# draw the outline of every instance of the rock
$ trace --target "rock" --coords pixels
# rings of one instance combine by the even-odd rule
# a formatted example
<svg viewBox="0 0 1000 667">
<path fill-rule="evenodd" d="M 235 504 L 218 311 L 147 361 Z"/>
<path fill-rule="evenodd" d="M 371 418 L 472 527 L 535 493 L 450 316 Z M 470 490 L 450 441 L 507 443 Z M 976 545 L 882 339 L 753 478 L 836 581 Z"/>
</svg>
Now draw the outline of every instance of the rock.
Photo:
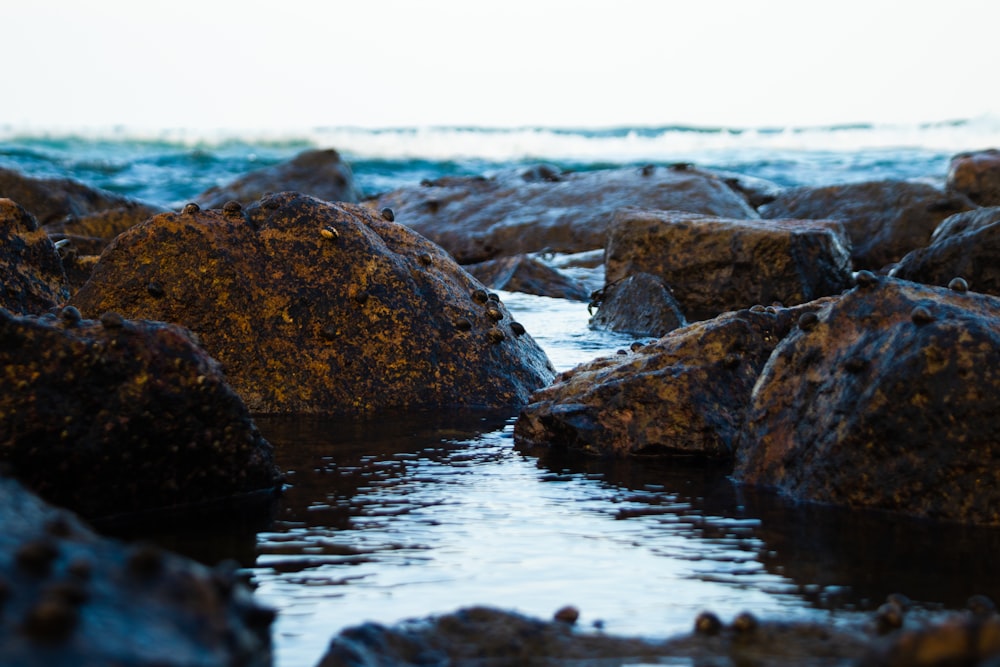
<svg viewBox="0 0 1000 667">
<path fill-rule="evenodd" d="M 590 292 L 586 287 L 533 257 L 525 255 L 517 255 L 464 266 L 465 269 L 488 288 L 582 301 L 588 300 Z"/>
<path fill-rule="evenodd" d="M 270 444 L 262 438 L 241 401 L 225 382 L 215 361 L 196 345 L 188 333 L 177 326 L 154 322 L 131 322 L 109 312 L 98 321 L 81 319 L 76 307 L 65 307 L 59 315 L 16 317 L 0 312 L 0 358 L 6 372 L 0 379 L 0 458 L 8 472 L 51 503 L 70 508 L 90 519 L 238 502 L 255 494 L 272 492 L 281 484 Z"/>
<path fill-rule="evenodd" d="M 870 654 L 874 640 L 860 630 L 809 623 L 747 622 L 748 613 L 710 635 L 693 632 L 663 640 L 612 636 L 604 633 L 573 632 L 572 625 L 559 620 L 544 621 L 516 613 L 481 606 L 461 609 L 453 613 L 403 622 L 392 628 L 372 622 L 343 630 L 332 642 L 317 667 L 356 667 L 438 665 L 493 665 L 548 666 L 578 664 L 608 667 L 640 664 L 757 665 L 810 665 L 821 667 L 849 664 Z"/>
<path fill-rule="evenodd" d="M 145 544 L 130 545 L 98 536 L 69 513 L 48 506 L 12 479 L 0 478 L 0 596 L 0 665 L 71 667 L 104 665 L 182 667 L 193 665 L 244 667 L 265 667 L 271 664 L 270 625 L 275 612 L 258 605 L 232 567 L 224 564 L 212 569 Z"/>
<path fill-rule="evenodd" d="M 803 313 L 811 313 L 826 302 L 822 300 L 796 308 L 774 308 L 735 312 L 675 330 L 655 342 L 635 349 L 633 353 L 598 359 L 558 375 L 553 384 L 535 393 L 520 413 L 514 428 L 515 444 L 521 448 L 548 447 L 572 449 L 595 455 L 650 455 L 691 456 L 718 461 L 730 461 L 754 383 L 770 353 Z"/>
<path fill-rule="evenodd" d="M 205 349 L 223 364 L 228 381 L 253 411 L 263 413 L 359 414 L 394 409 L 520 406 L 555 374 L 545 354 L 499 302 L 489 298 L 485 289 L 438 247 L 402 225 L 385 220 L 359 205 L 326 202 L 292 192 L 264 198 L 243 211 L 234 202 L 223 210 L 201 211 L 189 206 L 183 213 L 159 215 L 118 237 L 95 268 L 93 277 L 70 301 L 89 315 L 114 310 L 128 317 L 177 322 L 197 333 Z"/>
<path fill-rule="evenodd" d="M 90 254 L 99 254 L 109 241 L 125 230 L 165 210 L 165 209 L 131 201 L 127 201 L 111 208 L 99 210 L 85 215 L 70 215 L 60 220 L 48 223 L 43 229 L 54 238 L 65 238 L 75 242 L 79 248 L 86 247 L 91 250 Z M 93 247 L 94 239 L 102 242 L 98 248 Z"/>
<path fill-rule="evenodd" d="M 611 284 L 635 273 L 649 273 L 663 280 L 681 305 L 681 309 L 689 321 L 708 319 L 721 313 L 760 304 L 800 304 L 820 297 L 838 293 L 850 284 L 850 260 L 839 223 L 826 221 L 778 220 L 767 221 L 730 219 L 673 211 L 655 211 L 627 208 L 617 212 L 612 220 L 605 254 L 606 284 Z"/>
<path fill-rule="evenodd" d="M 858 287 L 811 316 L 779 344 L 757 382 L 737 453 L 736 478 L 743 483 L 775 488 L 794 498 L 857 508 L 876 508 L 920 517 L 1000 526 L 1000 469 L 992 462 L 999 453 L 995 421 L 1000 405 L 1000 298 L 931 287 L 861 272 Z"/>
<path fill-rule="evenodd" d="M 757 218 L 756 212 L 721 180 L 711 175 L 681 168 L 627 168 L 580 172 L 559 172 L 551 168 L 501 172 L 491 177 L 449 178 L 428 183 L 418 188 L 405 188 L 380 196 L 372 205 L 377 209 L 388 207 L 393 209 L 398 220 L 441 246 L 463 264 L 473 264 L 498 257 L 545 251 L 561 253 L 575 253 L 604 247 L 608 224 L 615 210 L 628 205 L 652 209 L 674 209 L 734 218 Z"/>
<path fill-rule="evenodd" d="M 12 199 L 29 211 L 46 231 L 80 234 L 86 236 L 98 235 L 82 229 L 101 228 L 114 225 L 123 225 L 119 218 L 128 218 L 132 225 L 163 209 L 132 200 L 124 196 L 90 187 L 69 179 L 49 179 L 33 178 L 12 170 L 0 168 L 0 196 Z M 96 216 L 93 223 L 84 223 L 92 216 Z"/>
<path fill-rule="evenodd" d="M 991 207 L 960 214 L 947 219 L 935 234 L 934 239 L 930 246 L 910 252 L 889 272 L 892 276 L 912 281 L 941 286 L 953 286 L 957 289 L 1000 295 L 1000 207 Z M 951 283 L 955 278 L 961 278 L 960 282 Z"/>
<path fill-rule="evenodd" d="M 802 187 L 785 190 L 772 202 L 759 208 L 761 216 L 767 219 L 797 218 L 838 220 L 842 222 L 851 240 L 854 268 L 878 271 L 902 258 L 907 252 L 926 246 L 939 223 L 950 215 L 972 209 L 977 206 L 965 196 L 957 193 L 947 193 L 928 183 L 897 181 L 872 181 L 868 182 L 818 187 Z"/>
<path fill-rule="evenodd" d="M 56 248 L 51 239 L 40 229 L 34 217 L 21 206 L 10 199 L 0 198 L 0 307 L 16 313 L 39 313 L 64 301 L 69 298 L 68 281 Z"/>
<path fill-rule="evenodd" d="M 609 285 L 597 293 L 590 306 L 598 306 L 598 312 L 590 318 L 589 325 L 590 329 L 612 331 L 641 336 L 659 337 L 687 324 L 678 303 L 661 279 L 646 273 L 636 273 Z"/>
<path fill-rule="evenodd" d="M 222 208 L 228 201 L 235 200 L 245 205 L 255 201 L 267 194 L 288 191 L 295 191 L 331 202 L 358 202 L 362 198 L 355 184 L 352 169 L 334 149 L 304 151 L 289 161 L 253 171 L 227 185 L 210 188 L 196 197 L 195 201 L 205 208 Z"/>
<path fill-rule="evenodd" d="M 949 190 L 966 195 L 971 200 L 981 206 L 1000 206 L 1000 149 L 989 149 L 962 153 L 953 156 L 950 162 L 946 183 Z"/>
<path fill-rule="evenodd" d="M 943 667 L 951 665 L 995 665 L 1000 654 L 1000 617 L 980 618 L 970 615 L 949 617 L 925 624 L 921 627 L 895 634 L 889 641 L 873 645 L 859 663 L 859 667 Z"/>
</svg>

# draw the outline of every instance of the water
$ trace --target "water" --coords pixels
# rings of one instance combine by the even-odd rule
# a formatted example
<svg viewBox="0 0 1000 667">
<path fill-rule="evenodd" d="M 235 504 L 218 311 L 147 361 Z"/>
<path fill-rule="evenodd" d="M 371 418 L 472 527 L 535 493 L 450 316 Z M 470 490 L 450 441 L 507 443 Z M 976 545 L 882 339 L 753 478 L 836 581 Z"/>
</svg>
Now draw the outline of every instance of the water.
<svg viewBox="0 0 1000 667">
<path fill-rule="evenodd" d="M 291 484 L 270 515 L 210 526 L 159 527 L 153 536 L 169 547 L 210 563 L 233 557 L 251 573 L 261 599 L 279 610 L 274 636 L 278 667 L 304 667 L 315 664 L 331 637 L 344 627 L 370 620 L 384 623 L 486 603 L 546 618 L 566 603 L 580 607 L 582 628 L 600 624 L 606 632 L 662 637 L 689 630 L 697 612 L 709 608 L 727 619 L 748 608 L 759 615 L 848 622 L 877 607 L 889 593 L 904 592 L 923 609 L 958 608 L 975 592 L 1000 599 L 1000 574 L 992 560 L 1000 545 L 1000 531 L 961 528 L 811 506 L 797 506 L 732 485 L 722 470 L 648 461 L 597 461 L 514 449 L 512 434 L 515 413 L 461 413 L 382 416 L 376 424 L 293 417 L 259 419 Z M 0 165 L 43 177 L 68 177 L 165 206 L 179 207 L 202 191 L 256 168 L 285 160 L 308 148 L 337 148 L 351 164 L 360 188 L 370 195 L 446 175 L 477 174 L 543 161 L 571 169 L 681 162 L 763 178 L 785 186 L 894 178 L 943 179 L 953 153 L 1000 145 L 1000 121 L 988 118 L 953 123 L 910 127 L 854 127 L 739 131 L 688 128 L 630 128 L 594 130 L 432 128 L 379 130 L 322 129 L 290 135 L 220 136 L 180 130 L 141 135 L 122 129 L 54 135 L 0 127 Z M 562 370 L 629 346 L 631 337 L 588 330 L 586 304 L 501 291 L 502 300 Z M 577 270 L 577 276 L 597 287 L 601 272 Z"/>
</svg>

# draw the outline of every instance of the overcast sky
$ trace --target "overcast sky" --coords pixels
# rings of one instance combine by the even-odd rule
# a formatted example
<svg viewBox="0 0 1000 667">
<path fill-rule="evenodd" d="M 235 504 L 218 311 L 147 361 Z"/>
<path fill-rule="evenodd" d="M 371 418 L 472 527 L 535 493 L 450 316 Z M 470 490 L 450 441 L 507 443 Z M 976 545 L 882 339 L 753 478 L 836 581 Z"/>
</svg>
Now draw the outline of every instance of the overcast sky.
<svg viewBox="0 0 1000 667">
<path fill-rule="evenodd" d="M 92 127 L 296 129 L 323 126 L 599 126 L 684 124 L 746 127 L 865 122 L 909 123 L 1000 114 L 998 29 L 1000 4 L 997 0 L 901 1 L 667 0 L 362 0 L 317 2 L 74 0 L 7 1 L 2 11 L 0 124 L 41 127 Z"/>
</svg>

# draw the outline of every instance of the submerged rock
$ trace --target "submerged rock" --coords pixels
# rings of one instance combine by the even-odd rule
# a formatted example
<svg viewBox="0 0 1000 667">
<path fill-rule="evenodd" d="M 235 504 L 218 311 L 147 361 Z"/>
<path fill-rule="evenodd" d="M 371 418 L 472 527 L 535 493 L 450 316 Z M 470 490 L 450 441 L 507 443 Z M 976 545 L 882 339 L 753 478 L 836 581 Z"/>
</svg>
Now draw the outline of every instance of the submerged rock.
<svg viewBox="0 0 1000 667">
<path fill-rule="evenodd" d="M 948 286 L 996 295 L 1000 295 L 1000 207 L 991 207 L 960 214 L 946 219 L 935 233 L 932 242 L 928 247 L 916 250 L 906 255 L 891 271 L 891 275 L 898 278 L 935 285 Z M 959 276 L 962 282 L 951 282 Z"/>
<path fill-rule="evenodd" d="M 680 168 L 629 168 L 573 173 L 542 166 L 529 170 L 503 172 L 489 178 L 478 177 L 441 179 L 417 188 L 405 188 L 380 196 L 373 206 L 394 208 L 398 220 L 439 244 L 463 264 L 477 263 L 498 257 L 545 251 L 561 253 L 575 253 L 604 247 L 609 222 L 616 209 L 631 205 L 652 209 L 673 209 L 734 218 L 757 218 L 756 212 L 720 179 L 706 173 Z"/>
<path fill-rule="evenodd" d="M 440 248 L 407 228 L 357 205 L 330 203 L 295 193 L 268 196 L 244 210 L 234 201 L 222 210 L 202 211 L 191 205 L 182 213 L 160 215 L 120 236 L 102 257 L 91 279 L 71 301 L 88 315 L 114 310 L 126 316 L 179 323 L 196 332 L 205 349 L 223 364 L 228 381 L 254 412 L 355 414 L 396 409 L 521 406 L 534 390 L 548 383 L 554 374 L 547 356 L 508 311 Z"/>
<path fill-rule="evenodd" d="M 951 158 L 946 182 L 948 189 L 963 194 L 980 206 L 1000 206 L 1000 150 L 996 149 L 959 153 Z"/>
<path fill-rule="evenodd" d="M 820 301 L 796 308 L 765 308 L 729 313 L 676 330 L 653 343 L 636 347 L 633 353 L 598 359 L 558 375 L 553 384 L 535 393 L 519 415 L 514 428 L 515 444 L 521 448 L 544 447 L 568 448 L 599 455 L 654 455 L 691 456 L 719 461 L 730 461 L 755 380 L 773 349 L 801 315 L 817 309 L 826 302 Z"/>
<path fill-rule="evenodd" d="M 969 523 L 1000 525 L 1000 469 L 993 462 L 999 455 L 996 418 L 1000 408 L 1000 298 L 928 286 L 861 273 L 858 287 L 798 324 L 799 328 L 777 346 L 755 387 L 744 434 L 737 448 L 736 478 L 744 483 L 775 488 L 794 498 L 858 508 L 874 508 L 923 517 Z"/>
<path fill-rule="evenodd" d="M 45 232 L 40 230 L 34 217 L 20 205 L 10 199 L 0 198 L 0 307 L 19 314 L 40 313 L 65 301 L 69 296 L 68 281 L 55 245 Z"/>
<path fill-rule="evenodd" d="M 590 305 L 599 307 L 597 313 L 591 317 L 588 326 L 592 329 L 627 333 L 638 336 L 660 337 L 686 324 L 681 308 L 669 289 L 661 279 L 647 273 L 636 273 L 609 285 L 595 293 Z"/>
<path fill-rule="evenodd" d="M 850 284 L 851 274 L 849 251 L 840 223 L 833 222 L 786 220 L 737 220 L 673 211 L 655 211 L 627 208 L 617 212 L 612 220 L 605 256 L 607 285 L 636 273 L 647 273 L 662 279 L 679 303 L 684 314 L 691 321 L 708 319 L 721 313 L 761 304 L 795 305 L 840 292 Z"/>
<path fill-rule="evenodd" d="M 783 191 L 771 202 L 760 207 L 760 215 L 767 219 L 795 218 L 837 220 L 843 223 L 852 244 L 851 254 L 855 269 L 879 270 L 897 261 L 910 251 L 927 245 L 936 227 L 948 216 L 976 208 L 975 204 L 962 194 L 945 192 L 930 184 L 889 180 L 816 187 L 806 186 Z"/>
<path fill-rule="evenodd" d="M 354 177 L 350 167 L 334 149 L 304 151 L 289 161 L 255 170 L 226 185 L 212 187 L 194 198 L 203 208 L 221 208 L 229 201 L 234 200 L 246 205 L 270 193 L 295 191 L 331 202 L 339 201 L 355 203 L 360 201 L 361 195 L 354 182 Z"/>
<path fill-rule="evenodd" d="M 265 667 L 271 664 L 270 625 L 275 613 L 258 605 L 231 565 L 211 569 L 144 543 L 129 545 L 97 536 L 67 511 L 52 509 L 12 479 L 0 478 L 0 654 L 0 664 L 14 666 L 74 667 L 108 665 L 136 667 L 188 667 L 195 665 L 226 667 Z"/>
<path fill-rule="evenodd" d="M 212 503 L 234 503 L 250 494 L 273 491 L 281 483 L 270 444 L 262 438 L 243 403 L 224 381 L 217 363 L 195 344 L 188 333 L 177 326 L 154 322 L 128 321 L 111 312 L 96 320 L 83 320 L 75 307 L 65 307 L 58 316 L 16 317 L 0 312 L 0 359 L 6 372 L 0 379 L 0 458 L 8 472 L 50 502 L 73 510 L 92 520 L 169 509 L 189 509 Z"/>
<path fill-rule="evenodd" d="M 528 255 L 517 255 L 464 266 L 467 271 L 489 288 L 581 301 L 589 299 L 589 290 L 581 284 L 535 258 Z"/>
</svg>

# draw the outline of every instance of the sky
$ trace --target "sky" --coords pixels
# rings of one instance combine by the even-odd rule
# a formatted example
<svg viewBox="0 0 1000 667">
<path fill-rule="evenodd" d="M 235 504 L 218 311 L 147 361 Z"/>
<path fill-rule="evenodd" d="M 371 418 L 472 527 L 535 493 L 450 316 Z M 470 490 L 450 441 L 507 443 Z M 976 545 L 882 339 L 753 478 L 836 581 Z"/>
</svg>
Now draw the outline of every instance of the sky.
<svg viewBox="0 0 1000 667">
<path fill-rule="evenodd" d="M 36 0 L 6 3 L 2 11 L 0 126 L 47 128 L 110 127 L 281 130 L 336 126 L 391 127 L 432 125 L 590 127 L 681 124 L 717 127 L 808 126 L 863 122 L 904 124 L 1000 115 L 996 30 L 1000 22 L 1000 3 L 995 0 L 838 0 L 830 3 L 801 0 L 352 0 L 348 2 L 226 0 Z"/>
</svg>

